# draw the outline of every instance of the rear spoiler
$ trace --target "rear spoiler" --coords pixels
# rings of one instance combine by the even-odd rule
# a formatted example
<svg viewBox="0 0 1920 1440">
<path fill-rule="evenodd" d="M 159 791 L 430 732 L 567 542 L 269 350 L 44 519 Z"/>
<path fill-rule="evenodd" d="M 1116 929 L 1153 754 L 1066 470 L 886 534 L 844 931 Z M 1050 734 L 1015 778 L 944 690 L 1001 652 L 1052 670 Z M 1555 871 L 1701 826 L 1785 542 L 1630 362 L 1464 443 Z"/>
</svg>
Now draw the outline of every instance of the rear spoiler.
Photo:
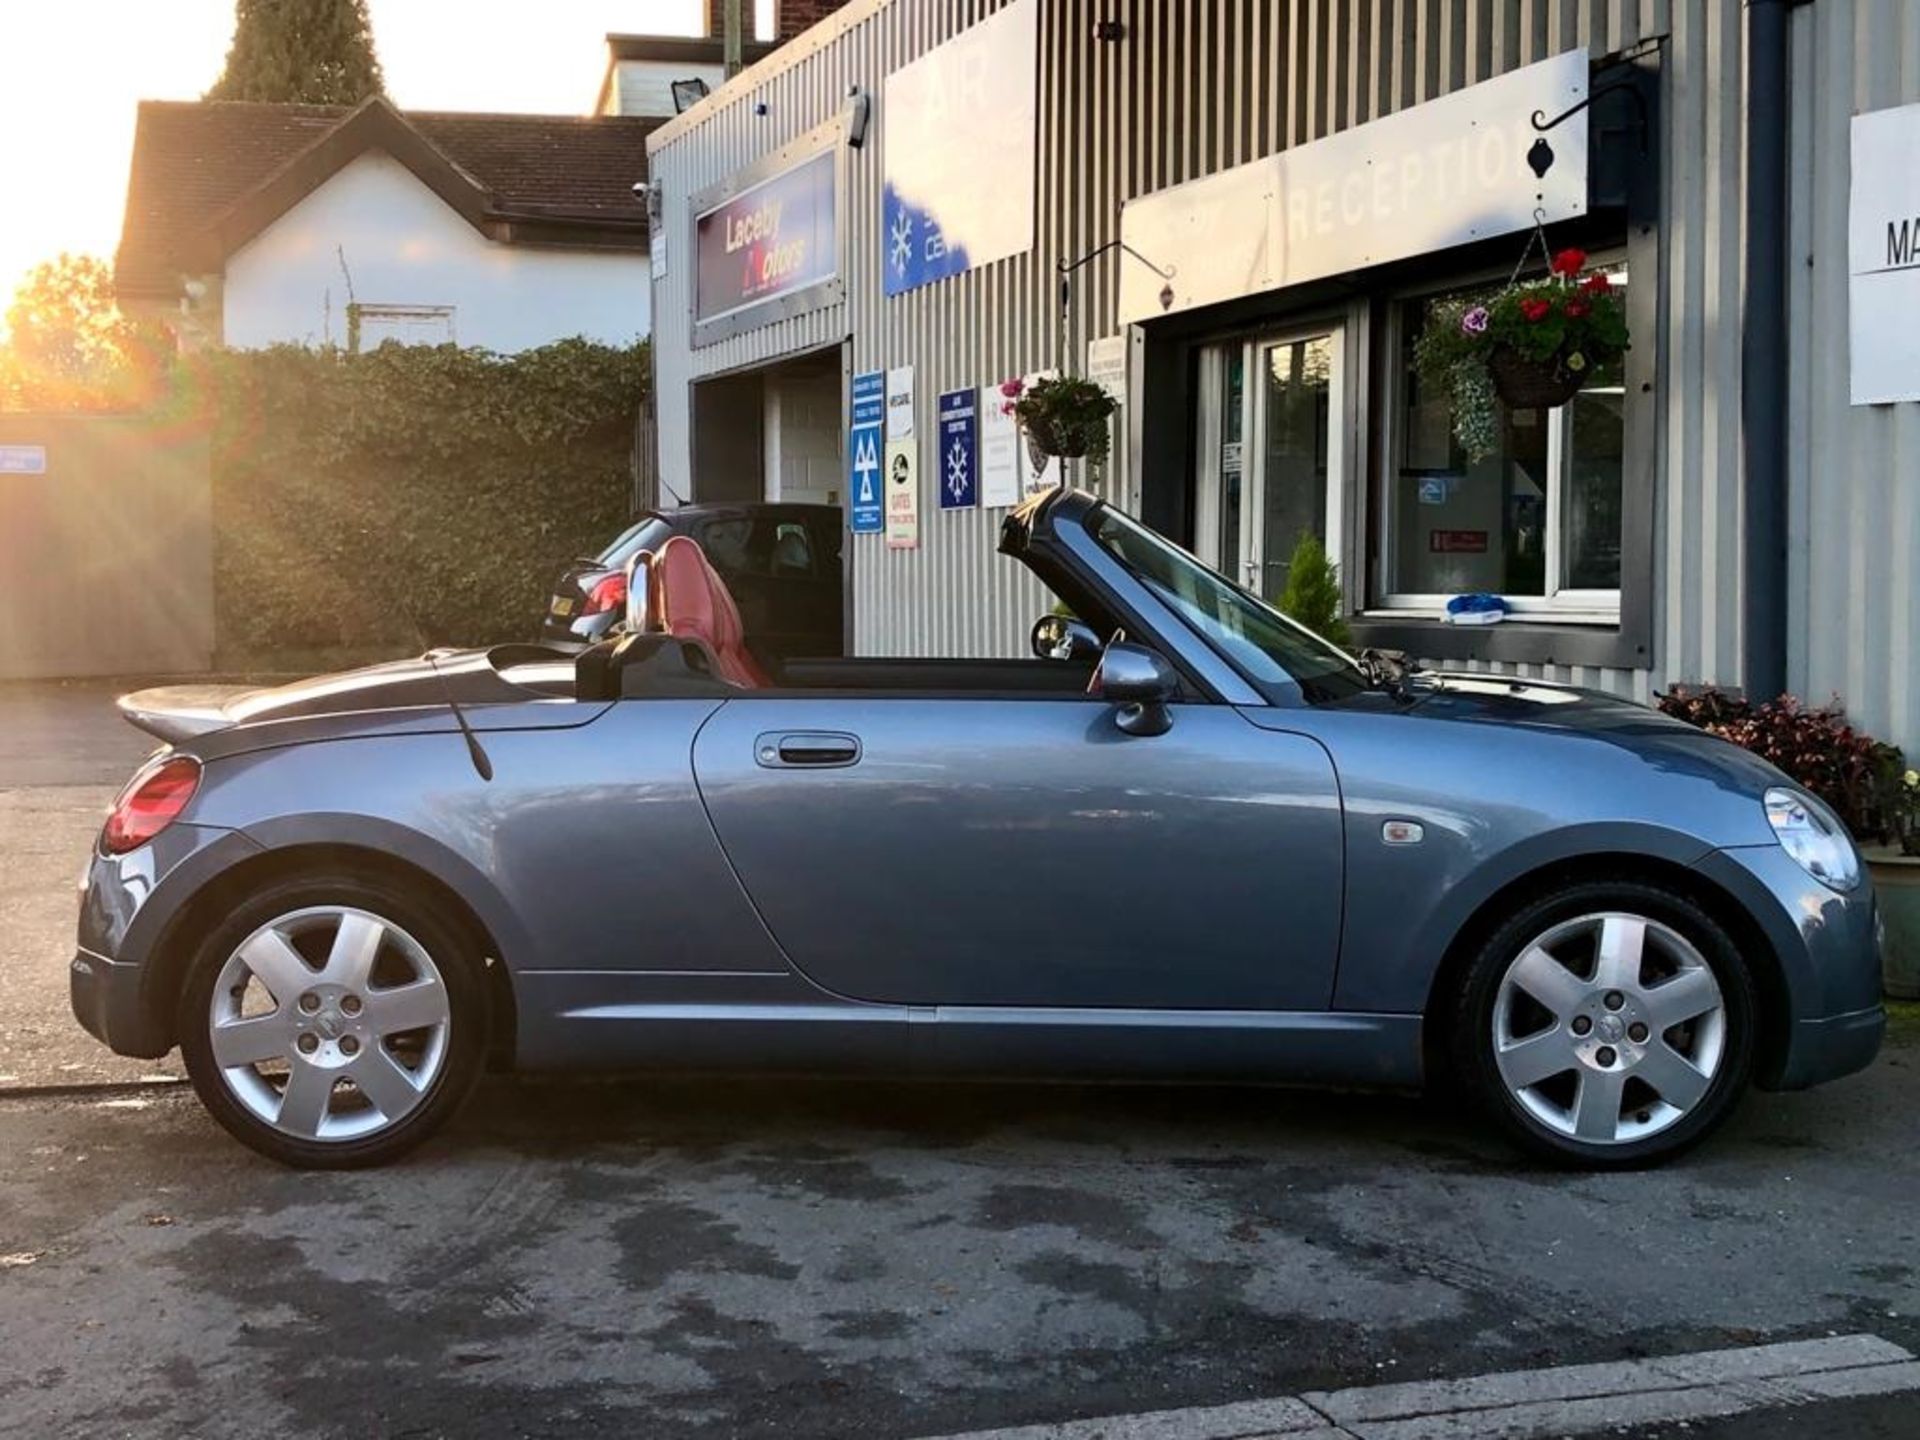
<svg viewBox="0 0 1920 1440">
<path fill-rule="evenodd" d="M 152 688 L 121 696 L 115 703 L 124 719 L 136 727 L 169 744 L 178 744 L 237 723 L 228 706 L 238 699 L 256 693 L 255 687 L 227 685 L 189 685 Z"/>
</svg>

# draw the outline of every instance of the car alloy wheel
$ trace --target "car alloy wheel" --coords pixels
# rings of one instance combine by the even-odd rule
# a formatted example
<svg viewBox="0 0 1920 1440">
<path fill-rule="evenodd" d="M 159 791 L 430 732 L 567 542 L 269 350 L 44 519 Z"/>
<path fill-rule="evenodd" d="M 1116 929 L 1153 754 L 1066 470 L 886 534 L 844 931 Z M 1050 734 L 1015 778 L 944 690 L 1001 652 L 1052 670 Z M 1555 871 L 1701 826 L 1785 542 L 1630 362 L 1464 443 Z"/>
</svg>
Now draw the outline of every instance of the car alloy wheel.
<svg viewBox="0 0 1920 1440">
<path fill-rule="evenodd" d="M 371 911 L 347 905 L 315 905 L 284 913 L 255 928 L 229 955 L 214 982 L 206 1013 L 208 1047 L 226 1093 L 253 1118 L 294 1141 L 333 1143 L 366 1140 L 393 1129 L 421 1106 L 446 1068 L 454 1016 L 446 979 L 426 948 L 400 925 Z"/>
<path fill-rule="evenodd" d="M 1588 1146 L 1624 1146 L 1658 1137 L 1693 1113 L 1712 1088 L 1728 1049 L 1727 1003 L 1713 969 L 1693 943 L 1667 923 L 1641 914 L 1608 911 L 1586 914 L 1553 925 L 1520 948 L 1500 979 L 1491 1018 L 1494 1065 L 1512 1102 L 1547 1131 Z"/>
</svg>

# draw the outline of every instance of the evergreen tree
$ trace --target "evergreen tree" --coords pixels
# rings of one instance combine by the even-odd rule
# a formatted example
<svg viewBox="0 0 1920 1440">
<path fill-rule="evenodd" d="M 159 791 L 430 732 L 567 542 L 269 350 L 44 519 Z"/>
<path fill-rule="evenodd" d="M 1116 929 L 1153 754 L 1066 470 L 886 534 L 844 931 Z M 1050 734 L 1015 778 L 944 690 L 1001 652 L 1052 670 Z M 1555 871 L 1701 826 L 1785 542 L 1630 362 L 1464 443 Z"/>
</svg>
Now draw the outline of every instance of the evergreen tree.
<svg viewBox="0 0 1920 1440">
<path fill-rule="evenodd" d="M 237 0 L 235 32 L 223 73 L 206 95 L 207 99 L 343 105 L 354 105 L 383 90 L 383 80 L 374 47 L 366 0 Z"/>
<path fill-rule="evenodd" d="M 1337 646 L 1346 647 L 1350 642 L 1350 634 L 1342 613 L 1343 603 L 1337 567 L 1328 556 L 1320 539 L 1310 530 L 1302 533 L 1290 559 L 1285 587 L 1277 603 L 1283 613 Z"/>
</svg>

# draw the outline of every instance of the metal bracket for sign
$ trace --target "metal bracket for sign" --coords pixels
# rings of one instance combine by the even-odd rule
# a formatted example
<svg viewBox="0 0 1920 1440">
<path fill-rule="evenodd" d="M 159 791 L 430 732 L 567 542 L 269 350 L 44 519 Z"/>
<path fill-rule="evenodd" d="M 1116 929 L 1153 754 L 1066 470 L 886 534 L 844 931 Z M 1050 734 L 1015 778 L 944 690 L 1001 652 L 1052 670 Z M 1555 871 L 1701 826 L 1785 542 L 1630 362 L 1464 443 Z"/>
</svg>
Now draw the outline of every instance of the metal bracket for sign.
<svg viewBox="0 0 1920 1440">
<path fill-rule="evenodd" d="M 1163 309 L 1171 305 L 1174 295 L 1170 282 L 1177 273 L 1176 267 L 1162 267 L 1123 240 L 1113 239 L 1072 260 L 1062 259 L 1055 263 L 1060 285 L 1060 304 L 1057 341 L 1062 372 L 1068 369 L 1067 339 L 1072 299 L 1072 274 L 1116 248 L 1144 265 L 1165 281 L 1160 297 Z"/>
<path fill-rule="evenodd" d="M 1647 99 L 1633 79 L 1622 79 L 1594 88 L 1584 99 L 1548 120 L 1543 111 L 1535 110 L 1531 117 L 1532 127 L 1542 135 L 1529 149 L 1525 159 L 1538 178 L 1544 178 L 1556 158 L 1544 135 L 1568 119 L 1593 105 L 1605 95 L 1625 91 L 1632 99 L 1637 113 L 1639 152 L 1643 157 L 1650 153 L 1651 119 Z M 1594 73 L 1598 75 L 1628 66 L 1664 43 L 1666 36 L 1655 36 L 1645 43 L 1595 67 Z"/>
</svg>

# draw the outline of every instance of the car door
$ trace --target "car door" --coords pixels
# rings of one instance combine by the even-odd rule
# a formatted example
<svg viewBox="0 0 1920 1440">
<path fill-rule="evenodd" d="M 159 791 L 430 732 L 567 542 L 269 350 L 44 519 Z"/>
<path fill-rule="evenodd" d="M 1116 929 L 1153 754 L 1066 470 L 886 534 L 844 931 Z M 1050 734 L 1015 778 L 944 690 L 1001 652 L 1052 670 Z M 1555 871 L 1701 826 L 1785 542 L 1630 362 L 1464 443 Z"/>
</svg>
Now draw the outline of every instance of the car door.
<svg viewBox="0 0 1920 1440">
<path fill-rule="evenodd" d="M 1320 1009 L 1330 1000 L 1341 924 L 1343 863 L 1341 811 L 1332 763 L 1316 740 L 1255 728 L 1227 705 L 1176 704 L 1168 733 L 1139 739 L 1119 732 L 1111 705 L 1083 696 L 810 696 L 788 692 L 730 700 L 703 727 L 693 747 L 697 782 L 725 851 L 774 937 L 795 965 L 823 988 L 858 999 L 932 1005 Z"/>
</svg>

